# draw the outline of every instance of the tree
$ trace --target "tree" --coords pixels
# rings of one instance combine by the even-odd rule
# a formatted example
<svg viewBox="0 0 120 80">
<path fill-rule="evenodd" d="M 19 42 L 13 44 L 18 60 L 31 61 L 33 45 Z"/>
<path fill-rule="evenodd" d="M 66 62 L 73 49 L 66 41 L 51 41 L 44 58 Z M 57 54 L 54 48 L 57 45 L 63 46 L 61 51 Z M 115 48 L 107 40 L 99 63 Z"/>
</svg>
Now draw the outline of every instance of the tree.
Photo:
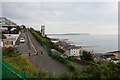
<svg viewBox="0 0 120 80">
<path fill-rule="evenodd" d="M 16 28 L 18 32 L 21 30 L 21 29 L 18 25 Z"/>
<path fill-rule="evenodd" d="M 23 29 L 26 29 L 26 26 L 24 25 L 22 25 Z"/>
<path fill-rule="evenodd" d="M 83 51 L 83 55 L 81 57 L 82 60 L 91 61 L 93 61 L 93 57 L 91 53 L 92 52 Z"/>
<path fill-rule="evenodd" d="M 108 63 L 104 63 L 103 67 L 105 67 L 101 70 L 102 76 L 102 78 L 109 79 L 113 79 L 111 78 L 115 79 L 119 79 L 120 77 L 120 70 L 118 66 L 120 66 L 112 62 L 106 62 Z"/>
</svg>

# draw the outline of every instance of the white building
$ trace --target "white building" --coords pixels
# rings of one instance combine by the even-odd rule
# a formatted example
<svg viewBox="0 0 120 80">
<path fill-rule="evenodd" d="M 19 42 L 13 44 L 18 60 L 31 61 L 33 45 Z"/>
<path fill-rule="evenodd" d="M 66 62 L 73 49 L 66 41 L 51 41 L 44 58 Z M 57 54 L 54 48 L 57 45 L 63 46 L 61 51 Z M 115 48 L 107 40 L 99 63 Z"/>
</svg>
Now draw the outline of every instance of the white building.
<svg viewBox="0 0 120 80">
<path fill-rule="evenodd" d="M 80 48 L 74 46 L 70 46 L 66 51 L 67 55 L 70 56 L 78 56 L 82 55 L 82 50 L 81 52 Z"/>
<path fill-rule="evenodd" d="M 44 38 L 45 36 L 45 26 L 43 25 L 41 25 L 41 33 Z"/>
</svg>

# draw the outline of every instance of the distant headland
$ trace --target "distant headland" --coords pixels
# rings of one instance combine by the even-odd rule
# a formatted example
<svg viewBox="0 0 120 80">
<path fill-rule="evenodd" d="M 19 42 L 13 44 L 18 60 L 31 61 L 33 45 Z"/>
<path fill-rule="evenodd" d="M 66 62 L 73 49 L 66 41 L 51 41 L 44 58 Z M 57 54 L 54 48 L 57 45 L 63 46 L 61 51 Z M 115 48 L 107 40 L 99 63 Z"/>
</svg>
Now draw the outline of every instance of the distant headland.
<svg viewBox="0 0 120 80">
<path fill-rule="evenodd" d="M 53 35 L 91 35 L 88 33 L 65 33 L 61 34 L 47 34 L 48 36 Z"/>
</svg>

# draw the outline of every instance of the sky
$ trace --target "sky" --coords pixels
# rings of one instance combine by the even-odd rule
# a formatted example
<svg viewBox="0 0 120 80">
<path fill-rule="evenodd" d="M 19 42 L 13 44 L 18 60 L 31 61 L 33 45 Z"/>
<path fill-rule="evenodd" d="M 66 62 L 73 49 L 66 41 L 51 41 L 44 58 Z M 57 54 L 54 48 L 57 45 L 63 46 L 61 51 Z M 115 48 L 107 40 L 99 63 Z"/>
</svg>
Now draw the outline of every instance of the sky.
<svg viewBox="0 0 120 80">
<path fill-rule="evenodd" d="M 47 34 L 50 33 L 80 33 L 99 34 L 117 34 L 118 32 L 118 3 L 116 2 L 3 2 L 2 5 L 2 16 L 7 18 L 15 22 L 20 25 L 24 24 L 24 25 L 28 27 L 32 27 L 37 30 L 40 30 L 41 24 L 45 25 L 45 29 Z"/>
</svg>

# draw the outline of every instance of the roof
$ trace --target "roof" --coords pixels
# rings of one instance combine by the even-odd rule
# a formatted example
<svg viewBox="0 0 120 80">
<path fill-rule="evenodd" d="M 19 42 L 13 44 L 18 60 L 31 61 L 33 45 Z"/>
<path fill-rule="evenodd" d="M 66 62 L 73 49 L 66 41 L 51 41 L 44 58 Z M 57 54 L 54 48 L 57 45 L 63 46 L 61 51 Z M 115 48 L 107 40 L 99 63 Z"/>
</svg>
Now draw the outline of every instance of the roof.
<svg viewBox="0 0 120 80">
<path fill-rule="evenodd" d="M 57 42 L 54 44 L 65 47 L 68 46 L 69 46 L 69 44 L 65 42 Z"/>
<path fill-rule="evenodd" d="M 105 54 L 101 56 L 107 57 L 116 56 L 113 54 Z"/>
<path fill-rule="evenodd" d="M 79 49 L 79 48 L 73 45 L 68 48 L 69 49 Z"/>
</svg>

